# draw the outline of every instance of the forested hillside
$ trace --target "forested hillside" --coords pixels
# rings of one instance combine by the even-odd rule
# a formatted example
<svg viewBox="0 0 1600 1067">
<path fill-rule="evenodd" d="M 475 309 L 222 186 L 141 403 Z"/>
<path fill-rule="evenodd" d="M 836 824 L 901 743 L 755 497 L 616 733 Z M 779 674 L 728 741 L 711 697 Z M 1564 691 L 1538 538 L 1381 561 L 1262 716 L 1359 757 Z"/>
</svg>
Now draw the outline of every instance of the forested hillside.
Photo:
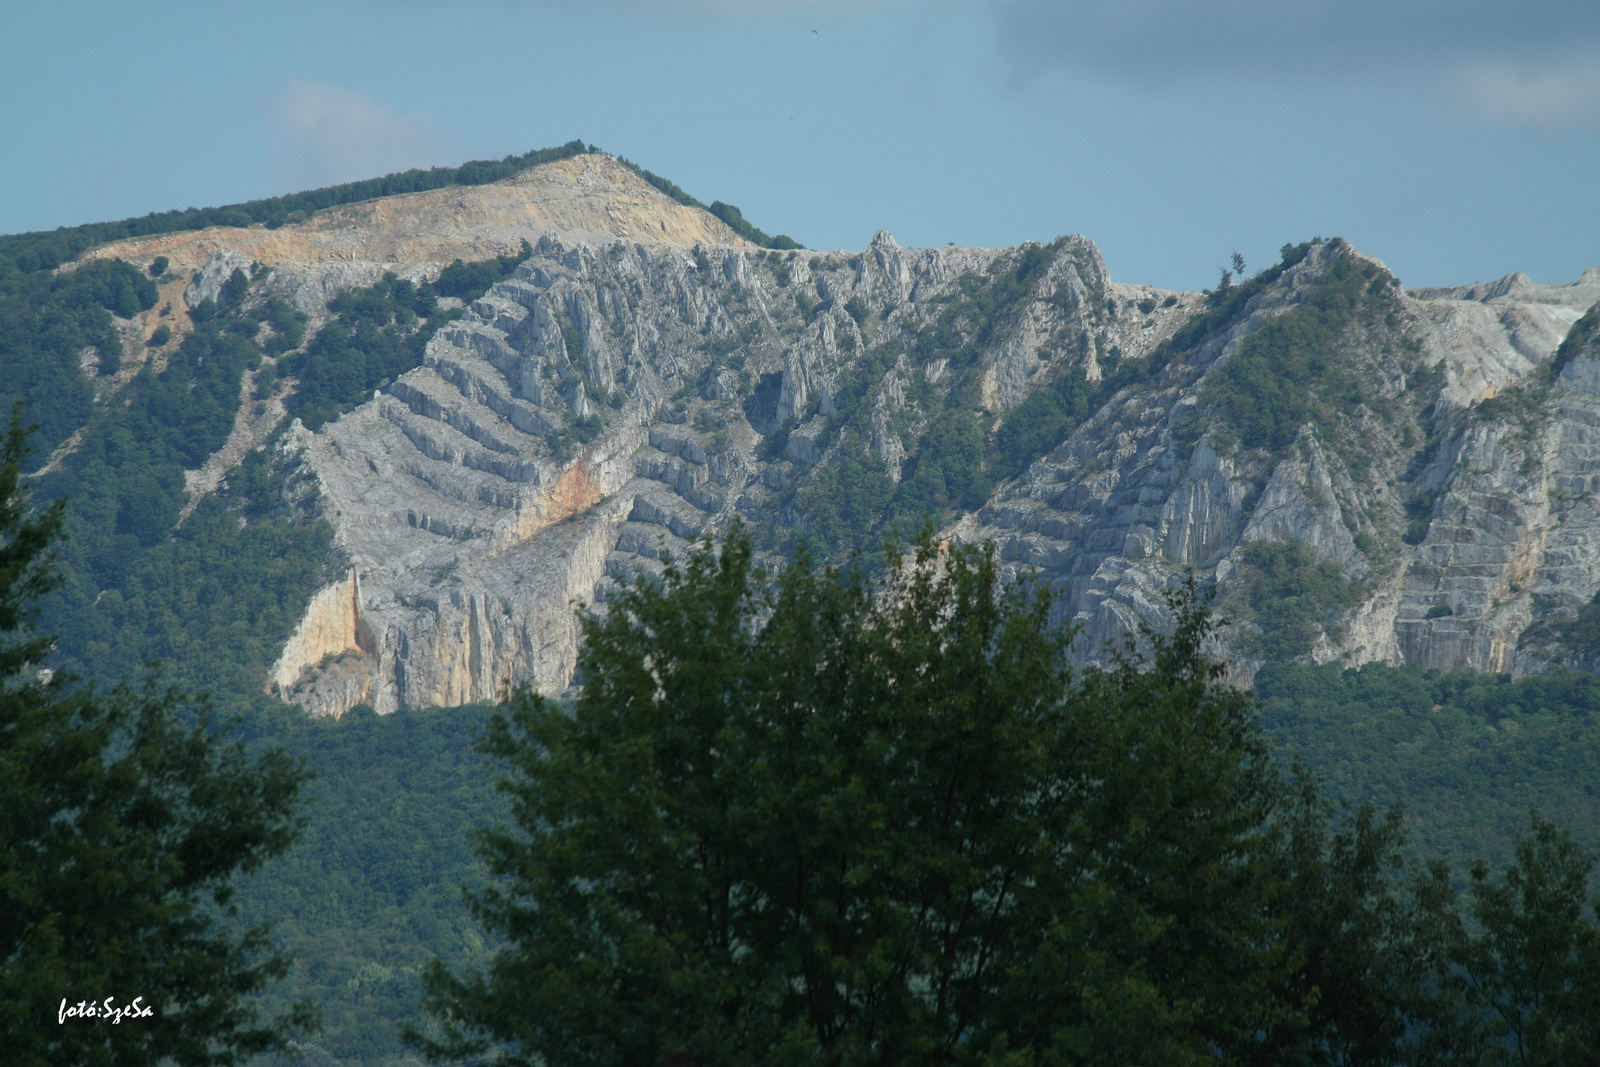
<svg viewBox="0 0 1600 1067">
<path fill-rule="evenodd" d="M 276 922 L 278 944 L 294 949 L 302 960 L 267 1000 L 276 1007 L 310 994 L 322 1005 L 325 1029 L 311 1041 L 347 1065 L 394 1064 L 406 1057 L 397 1026 L 419 1023 L 417 966 L 436 955 L 455 967 L 484 958 L 486 948 L 458 890 L 482 884 L 481 868 L 469 849 L 468 831 L 506 817 L 505 800 L 490 787 L 495 767 L 471 752 L 488 710 L 470 707 L 373 715 L 365 708 L 337 721 L 305 721 L 292 712 L 254 717 L 248 730 L 257 744 L 282 743 L 318 775 L 308 790 L 312 823 L 299 847 L 241 886 L 242 921 Z M 1533 808 L 1557 822 L 1590 851 L 1600 855 L 1600 679 L 1587 673 L 1515 682 L 1471 674 L 1427 677 L 1423 671 L 1369 666 L 1359 671 L 1286 665 L 1265 670 L 1258 681 L 1259 717 L 1285 769 L 1297 758 L 1321 779 L 1330 799 L 1403 806 L 1411 857 L 1448 859 L 1459 880 L 1478 857 L 1503 870 Z"/>
<path fill-rule="evenodd" d="M 41 623 L 60 636 L 61 668 L 104 680 L 134 677 L 147 662 L 160 660 L 169 677 L 237 704 L 260 702 L 266 672 L 311 595 L 340 566 L 312 484 L 284 463 L 266 440 L 223 474 L 217 491 L 190 502 L 184 471 L 198 469 L 229 440 L 241 405 L 281 404 L 314 428 L 419 363 L 428 338 L 519 262 L 510 257 L 447 267 L 433 285 L 390 278 L 334 299 L 325 325 L 307 337 L 306 316 L 262 291 L 268 270 L 252 278 L 238 269 L 219 294 L 191 311 L 192 329 L 158 346 L 134 376 L 112 394 L 120 402 L 95 404 L 92 387 L 78 379 L 82 402 L 73 408 L 73 391 L 53 388 L 42 370 L 33 372 L 41 398 L 25 410 L 47 426 L 80 419 L 73 448 L 35 482 L 41 499 L 69 498 L 68 538 L 62 550 L 64 589 L 45 604 Z M 148 281 L 126 264 L 109 263 L 58 276 L 64 283 L 38 313 L 38 323 L 56 318 L 64 301 L 78 301 L 77 333 L 40 352 L 50 336 L 40 325 L 8 335 L 37 354 L 38 367 L 58 367 L 77 344 L 96 341 L 113 353 L 121 347 L 85 293 L 127 303 L 153 296 Z M 31 385 L 20 359 L 0 373 L 7 387 L 26 395 Z M 454 298 L 455 309 L 440 309 L 438 297 Z M 104 289 L 108 277 L 125 289 Z"/>
<path fill-rule="evenodd" d="M 365 708 L 339 720 L 307 720 L 295 711 L 253 715 L 245 728 L 253 746 L 281 745 L 306 763 L 316 776 L 306 790 L 307 831 L 292 853 L 239 884 L 240 924 L 273 923 L 276 943 L 299 957 L 288 977 L 262 999 L 273 1010 L 309 995 L 322 1011 L 323 1031 L 310 1039 L 346 1064 L 391 1064 L 406 1056 L 398 1025 L 418 1022 L 419 969 L 433 957 L 459 965 L 482 962 L 488 945 L 462 899 L 462 888 L 483 886 L 481 869 L 471 850 L 472 834 L 505 818 L 505 799 L 491 788 L 494 767 L 473 750 L 489 708 L 411 710 L 380 718 Z"/>
</svg>

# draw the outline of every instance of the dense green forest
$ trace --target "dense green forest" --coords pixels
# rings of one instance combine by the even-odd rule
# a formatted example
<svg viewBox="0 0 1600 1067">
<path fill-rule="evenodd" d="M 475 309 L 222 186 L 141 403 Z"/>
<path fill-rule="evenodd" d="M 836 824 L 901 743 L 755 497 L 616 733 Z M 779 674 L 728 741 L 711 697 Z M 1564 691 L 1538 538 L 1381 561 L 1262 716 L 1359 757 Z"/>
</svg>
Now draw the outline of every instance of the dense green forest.
<svg viewBox="0 0 1600 1067">
<path fill-rule="evenodd" d="M 483 878 L 471 851 L 470 832 L 505 818 L 504 798 L 491 788 L 490 767 L 472 748 L 491 708 L 470 707 L 403 711 L 383 717 L 360 707 L 339 720 L 307 720 L 298 710 L 264 711 L 249 716 L 244 732 L 256 749 L 282 746 L 316 775 L 305 791 L 309 824 L 295 850 L 239 884 L 240 925 L 271 922 L 276 944 L 299 956 L 288 977 L 261 998 L 273 1012 L 308 995 L 321 1007 L 323 1030 L 310 1040 L 347 1065 L 393 1063 L 406 1057 L 398 1025 L 418 1022 L 419 970 L 430 959 L 443 958 L 455 965 L 481 961 L 488 947 L 462 899 L 461 888 L 482 886 Z"/>
<path fill-rule="evenodd" d="M 183 471 L 197 469 L 230 435 L 245 374 L 263 363 L 263 323 L 279 320 L 278 337 L 299 322 L 281 303 L 252 297 L 250 282 L 241 271 L 224 290 L 222 305 L 201 304 L 192 333 L 149 360 L 121 392 L 123 403 L 97 405 L 83 425 L 79 445 L 53 472 L 37 479 L 35 491 L 41 499 L 68 498 L 67 540 L 61 549 L 63 588 L 43 604 L 42 623 L 60 638 L 59 667 L 104 681 L 131 678 L 150 660 L 161 660 L 173 681 L 233 701 L 250 701 L 260 688 L 260 678 L 316 586 L 326 577 L 331 532 L 316 514 L 314 495 L 304 483 L 282 488 L 270 453 L 254 452 L 228 476 L 225 491 L 206 497 L 180 526 L 179 516 L 187 498 Z"/>
<path fill-rule="evenodd" d="M 37 441 L 51 449 L 89 419 L 94 394 L 80 366 L 80 353 L 92 348 L 98 357 L 102 374 L 117 370 L 122 349 L 112 315 L 128 317 L 153 307 L 157 298 L 155 285 L 145 273 L 119 260 L 85 265 L 82 269 L 58 275 L 45 271 L 25 273 L 0 267 L 0 402 L 7 412 L 18 399 L 25 403 L 27 416 L 41 426 Z"/>
<path fill-rule="evenodd" d="M 301 962 L 266 999 L 276 1008 L 309 994 L 323 1006 L 324 1030 L 308 1039 L 347 1065 L 398 1064 L 407 1054 L 397 1035 L 401 1023 L 418 1023 L 416 967 L 434 954 L 458 966 L 488 951 L 457 889 L 483 883 L 465 831 L 505 817 L 504 799 L 491 789 L 492 767 L 471 750 L 490 708 L 411 710 L 380 718 L 361 708 L 340 721 L 307 721 L 294 710 L 252 714 L 246 727 L 254 745 L 282 744 L 314 770 L 307 835 L 295 850 L 241 885 L 242 921 L 274 921 L 277 944 L 297 951 Z M 1296 759 L 1323 780 L 1328 797 L 1353 803 L 1403 804 L 1411 857 L 1446 859 L 1459 883 L 1476 857 L 1503 871 L 1533 808 L 1554 821 L 1592 852 L 1600 853 L 1600 676 L 1575 672 L 1511 681 L 1493 676 L 1368 665 L 1358 670 L 1271 663 L 1257 676 L 1258 716 L 1285 769 Z"/>
<path fill-rule="evenodd" d="M 1569 829 L 1585 847 L 1600 853 L 1600 674 L 1564 671 L 1511 682 L 1508 678 L 1465 671 L 1442 672 L 1369 663 L 1358 669 L 1279 662 L 1266 665 L 1255 679 L 1263 727 L 1279 742 L 1284 758 L 1296 758 L 1327 782 L 1329 793 L 1352 802 L 1404 803 L 1417 854 L 1447 858 L 1459 871 L 1478 856 L 1500 867 L 1509 859 L 1511 836 L 1525 826 L 1531 808 Z"/>
</svg>

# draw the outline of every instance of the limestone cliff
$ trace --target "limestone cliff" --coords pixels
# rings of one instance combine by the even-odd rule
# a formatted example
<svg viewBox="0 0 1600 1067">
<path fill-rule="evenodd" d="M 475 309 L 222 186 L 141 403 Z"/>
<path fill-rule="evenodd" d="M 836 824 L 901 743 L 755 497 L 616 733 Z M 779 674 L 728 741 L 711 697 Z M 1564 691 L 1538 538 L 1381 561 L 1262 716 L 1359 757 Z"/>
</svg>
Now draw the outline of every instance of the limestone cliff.
<svg viewBox="0 0 1600 1067">
<path fill-rule="evenodd" d="M 370 656 L 376 652 L 372 634 L 363 617 L 363 603 L 359 576 L 352 570 L 344 579 L 324 588 L 313 597 L 295 631 L 290 637 L 274 669 L 271 684 L 280 694 L 293 699 L 302 680 L 313 670 L 342 662 L 348 657 Z M 356 671 L 356 684 L 328 694 L 329 684 L 325 679 L 320 693 L 302 700 L 313 713 L 340 713 L 370 697 L 369 671 Z M 351 676 L 350 670 L 339 670 L 338 676 Z"/>
<path fill-rule="evenodd" d="M 341 546 L 361 574 L 364 616 L 374 635 L 371 702 L 382 712 L 400 706 L 494 698 L 508 682 L 529 681 L 557 691 L 569 683 L 576 661 L 575 600 L 602 604 L 613 581 L 741 518 L 750 523 L 782 524 L 788 488 L 837 449 L 828 428 L 843 406 L 864 404 L 851 379 L 864 352 L 924 326 L 966 282 L 990 277 L 1018 258 L 1018 250 L 906 251 L 881 233 L 865 255 L 786 253 L 731 247 L 686 249 L 621 241 L 598 247 L 546 238 L 513 280 L 497 286 L 430 344 L 426 366 L 407 374 L 368 404 L 314 435 L 300 431 L 285 441 L 315 471 Z M 1027 307 L 1017 329 L 967 378 L 998 409 L 1027 395 L 1029 381 L 1048 374 L 1052 363 L 1043 347 L 1053 337 L 1067 341 L 1079 363 L 1116 340 L 1133 353 L 1158 342 L 1183 315 L 1180 301 L 1138 326 L 1092 325 L 1112 291 L 1093 245 L 1076 238 L 1059 243 L 1032 285 L 1050 299 Z M 956 390 L 957 374 L 926 378 L 903 353 L 875 387 L 868 411 L 920 380 L 937 408 Z M 915 427 L 896 431 L 885 407 L 869 447 L 893 457 L 915 446 Z M 788 429 L 784 449 L 757 453 L 780 426 Z M 311 706 L 325 700 L 314 680 L 299 698 Z M 278 672 L 304 669 L 310 657 L 295 655 Z"/>
<path fill-rule="evenodd" d="M 1600 588 L 1600 525 L 1592 500 L 1600 470 L 1600 356 L 1580 318 L 1600 297 L 1600 269 L 1569 285 L 1537 285 L 1522 275 L 1453 289 L 1403 291 L 1382 264 L 1337 241 L 1305 244 L 1253 281 L 1208 295 L 1112 282 L 1094 245 L 1080 236 L 1010 249 L 905 249 L 881 232 L 864 252 L 776 252 L 749 246 L 707 213 L 673 202 L 609 157 L 587 154 L 490 186 L 446 190 L 335 209 L 278 230 L 215 230 L 112 245 L 93 254 L 173 260 L 161 297 L 199 305 L 237 269 L 317 317 L 331 296 L 392 271 L 421 281 L 453 259 L 509 253 L 528 240 L 535 254 L 429 342 L 424 362 L 315 434 L 296 424 L 272 440 L 283 458 L 314 479 L 348 574 L 315 596 L 266 683 L 316 714 L 491 699 L 521 681 L 557 692 L 574 679 L 580 603 L 602 610 L 616 585 L 742 520 L 774 555 L 801 538 L 841 553 L 935 509 L 954 538 L 994 539 L 1009 567 L 1033 569 L 1054 588 L 1086 659 L 1142 624 L 1164 621 L 1164 595 L 1189 569 L 1216 580 L 1234 624 L 1225 642 L 1246 677 L 1268 637 L 1250 598 L 1263 566 L 1254 545 L 1299 545 L 1351 594 L 1314 618 L 1316 639 L 1293 653 L 1314 660 L 1412 662 L 1524 673 L 1573 660 L 1561 630 Z M 247 383 L 233 437 L 188 483 L 196 500 L 281 424 L 281 396 L 258 404 Z M 128 324 L 130 366 L 157 319 Z"/>
<path fill-rule="evenodd" d="M 305 672 L 294 700 L 329 711 L 357 695 L 380 709 L 491 698 L 520 680 L 558 691 L 571 681 L 577 655 L 574 601 L 603 606 L 611 585 L 739 519 L 766 532 L 808 528 L 807 488 L 855 453 L 877 456 L 895 481 L 912 468 L 940 411 L 972 407 L 994 433 L 1010 411 L 1066 374 L 1101 381 L 1109 368 L 1154 360 L 1160 370 L 1115 392 L 1070 436 L 950 528 L 951 536 L 995 539 L 1012 565 L 1033 567 L 1058 589 L 1085 656 L 1165 611 L 1162 593 L 1189 567 L 1236 583 L 1245 545 L 1296 539 L 1366 589 L 1360 607 L 1329 624 L 1309 656 L 1513 670 L 1519 636 L 1539 613 L 1584 603 L 1600 584 L 1600 547 L 1587 493 L 1592 356 L 1570 358 L 1519 423 L 1493 406 L 1533 386 L 1583 309 L 1600 297 L 1600 271 L 1571 286 L 1536 286 L 1522 279 L 1491 290 L 1400 292 L 1384 268 L 1341 243 L 1322 243 L 1197 337 L 1174 333 L 1214 312 L 1206 298 L 1112 283 L 1092 243 L 1071 237 L 1046 248 L 905 250 L 881 233 L 864 253 L 774 253 L 748 248 L 541 240 L 534 257 L 431 343 L 426 364 L 319 434 L 295 433 L 287 442 L 316 473 L 341 546 L 359 572 L 375 652 L 321 673 L 308 653 L 287 654 L 279 673 Z M 1376 310 L 1341 334 L 1333 363 L 1373 386 L 1363 400 L 1298 428 L 1288 448 L 1248 448 L 1232 437 L 1206 384 L 1265 325 L 1306 305 L 1341 258 L 1361 266 Z M 987 308 L 985 322 L 965 332 L 952 307 Z M 953 330 L 942 350 L 918 342 L 938 329 Z M 1008 285 L 1009 303 L 972 297 Z"/>
<path fill-rule="evenodd" d="M 1582 311 L 1600 298 L 1600 270 L 1569 286 L 1536 286 L 1522 278 L 1489 287 L 1384 294 L 1382 321 L 1339 337 L 1316 389 L 1344 373 L 1371 386 L 1365 398 L 1299 429 L 1288 449 L 1246 448 L 1233 439 L 1205 385 L 1265 322 L 1296 307 L 1296 290 L 1312 287 L 1334 259 L 1359 255 L 1341 244 L 1324 244 L 1252 300 L 1232 326 L 1176 359 L 1159 385 L 1120 394 L 1073 438 L 1000 493 L 963 529 L 969 536 L 999 539 L 1008 558 L 1037 566 L 1061 588 L 1089 654 L 1141 623 L 1163 622 L 1162 594 L 1182 567 L 1216 575 L 1228 591 L 1250 542 L 1297 540 L 1368 588 L 1362 603 L 1307 653 L 1315 660 L 1413 662 L 1432 667 L 1511 671 L 1520 635 L 1536 613 L 1587 602 L 1600 584 L 1599 530 L 1588 500 L 1594 418 L 1581 357 L 1571 360 L 1552 385 L 1542 384 L 1556 349 Z M 1374 261 L 1365 261 L 1377 280 L 1388 277 Z"/>
</svg>

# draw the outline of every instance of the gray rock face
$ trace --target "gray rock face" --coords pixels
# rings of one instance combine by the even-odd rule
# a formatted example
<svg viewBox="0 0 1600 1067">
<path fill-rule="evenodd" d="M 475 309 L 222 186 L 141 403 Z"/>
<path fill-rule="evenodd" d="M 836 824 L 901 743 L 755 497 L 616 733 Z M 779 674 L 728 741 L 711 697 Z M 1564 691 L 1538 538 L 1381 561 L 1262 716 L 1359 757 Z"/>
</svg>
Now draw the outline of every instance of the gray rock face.
<svg viewBox="0 0 1600 1067">
<path fill-rule="evenodd" d="M 338 542 L 360 577 L 360 622 L 374 635 L 371 652 L 338 648 L 354 624 L 308 618 L 274 673 L 286 697 L 328 713 L 364 701 L 385 712 L 401 706 L 492 699 L 514 682 L 560 691 L 572 678 L 578 647 L 573 601 L 602 606 L 619 579 L 651 570 L 737 519 L 756 524 L 794 521 L 791 488 L 842 447 L 830 422 L 864 355 L 935 319 L 963 284 L 1009 266 L 1016 250 L 902 250 L 881 233 L 865 254 L 782 254 L 735 248 L 686 249 L 619 242 L 598 248 L 546 238 L 513 279 L 496 286 L 430 343 L 425 364 L 316 435 L 297 428 L 284 443 L 314 471 Z M 1183 300 L 1140 323 L 1096 325 L 1108 290 L 1102 262 L 1091 243 L 1070 237 L 1052 249 L 1025 302 L 1011 331 L 960 379 L 1000 411 L 1065 362 L 1078 365 L 1116 344 L 1131 353 L 1149 350 L 1183 319 Z M 942 402 L 959 378 L 944 368 L 922 377 L 899 352 L 870 391 L 871 440 L 855 444 L 898 464 L 919 430 L 895 407 L 915 377 Z M 780 428 L 788 431 L 781 450 L 758 448 Z"/>
<path fill-rule="evenodd" d="M 1079 655 L 1090 659 L 1140 625 L 1165 622 L 1165 595 L 1190 569 L 1237 590 L 1250 543 L 1297 541 L 1365 590 L 1360 605 L 1327 627 L 1308 657 L 1527 672 L 1561 660 L 1559 646 L 1518 647 L 1531 622 L 1571 615 L 1600 588 L 1600 354 L 1587 347 L 1549 373 L 1557 347 L 1600 292 L 1600 271 L 1571 286 L 1537 286 L 1518 275 L 1489 286 L 1386 294 L 1388 314 L 1343 337 L 1328 359 L 1369 387 L 1365 400 L 1305 424 L 1279 452 L 1243 446 L 1226 431 L 1206 383 L 1264 327 L 1306 305 L 1342 256 L 1385 273 L 1340 242 L 1318 245 L 1232 315 L 1181 343 L 1173 335 L 1208 309 L 1207 298 L 1110 282 L 1095 246 L 1076 236 L 1042 248 L 907 250 L 881 232 L 862 254 L 541 240 L 534 257 L 432 340 L 424 364 L 315 435 L 297 427 L 283 443 L 317 476 L 326 513 L 358 579 L 358 595 L 322 597 L 273 673 L 284 696 L 320 713 L 494 699 L 513 683 L 559 692 L 574 680 L 579 631 L 574 602 L 602 610 L 621 582 L 651 572 L 738 520 L 758 529 L 768 549 L 851 505 L 830 471 L 881 469 L 885 495 L 918 472 L 940 413 L 971 412 L 992 436 L 1028 398 L 1071 375 L 1094 382 L 1156 353 L 1160 370 L 1109 395 L 1070 435 L 951 524 L 948 537 L 994 540 L 1010 568 L 1032 568 L 1058 592 L 1064 618 L 1080 626 Z M 1250 622 L 1243 619 L 1228 638 L 1247 675 Z"/>
<path fill-rule="evenodd" d="M 217 300 L 222 288 L 236 269 L 242 270 L 248 278 L 252 269 L 251 261 L 237 252 L 227 248 L 220 248 L 214 252 L 195 276 L 184 292 L 185 303 L 191 308 L 197 307 L 206 300 Z"/>
<path fill-rule="evenodd" d="M 1199 407 L 1205 379 L 1281 304 L 1265 295 L 1236 328 L 1173 367 L 1166 388 L 1122 395 L 1018 483 L 1001 489 L 964 532 L 1001 541 L 1007 558 L 1036 567 L 1062 592 L 1068 615 L 1084 629 L 1080 652 L 1088 659 L 1139 624 L 1163 625 L 1167 612 L 1159 594 L 1190 566 L 1217 578 L 1226 592 L 1238 573 L 1242 547 L 1255 540 L 1302 542 L 1350 578 L 1367 580 L 1368 594 L 1335 637 L 1326 636 L 1308 653 L 1313 660 L 1380 661 L 1496 671 L 1539 669 L 1544 660 L 1516 653 L 1519 637 L 1537 615 L 1586 603 L 1600 584 L 1600 533 L 1590 500 L 1597 418 L 1587 356 L 1575 357 L 1550 386 L 1540 384 L 1556 348 L 1600 286 L 1600 272 L 1590 271 L 1577 286 L 1504 285 L 1398 296 L 1392 333 L 1410 340 L 1416 354 L 1396 361 L 1379 335 L 1343 355 L 1358 374 L 1378 383 L 1388 415 L 1365 408 L 1340 421 L 1334 441 L 1307 424 L 1286 456 L 1242 452 L 1220 457 L 1206 439 L 1189 447 L 1173 429 Z M 1284 276 L 1289 293 L 1324 270 L 1338 249 L 1326 245 Z M 1414 547 L 1400 531 L 1421 501 L 1426 533 Z M 1515 401 L 1515 409 L 1482 405 L 1497 393 Z"/>
</svg>

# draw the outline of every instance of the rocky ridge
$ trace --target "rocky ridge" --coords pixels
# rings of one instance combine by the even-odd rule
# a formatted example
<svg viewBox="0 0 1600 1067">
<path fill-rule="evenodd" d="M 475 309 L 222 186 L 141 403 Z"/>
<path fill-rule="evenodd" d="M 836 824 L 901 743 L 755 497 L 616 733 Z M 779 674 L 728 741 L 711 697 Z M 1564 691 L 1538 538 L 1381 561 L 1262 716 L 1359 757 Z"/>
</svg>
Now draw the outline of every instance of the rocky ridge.
<svg viewBox="0 0 1600 1067">
<path fill-rule="evenodd" d="M 361 614 L 378 651 L 322 672 L 321 659 L 340 650 L 306 641 L 292 648 L 276 672 L 286 694 L 318 711 L 337 711 L 357 698 L 383 711 L 405 705 L 491 699 L 510 681 L 564 689 L 576 665 L 576 624 L 571 601 L 602 604 L 617 579 L 649 570 L 736 520 L 771 529 L 797 521 L 792 488 L 837 449 L 842 408 L 851 406 L 869 429 L 865 447 L 897 465 L 908 449 L 889 411 L 917 377 L 943 406 L 960 385 L 955 373 L 926 375 L 901 352 L 867 396 L 845 398 L 861 355 L 921 326 L 966 279 L 984 278 L 1018 257 L 1017 250 L 905 250 L 880 233 L 865 254 L 774 253 L 740 248 L 684 249 L 617 242 L 599 248 L 544 238 L 514 280 L 499 285 L 430 344 L 426 364 L 317 435 L 299 431 L 286 441 L 318 475 L 325 507 L 362 582 Z M 1022 400 L 1032 382 L 1057 369 L 1042 347 L 1056 337 L 1092 364 L 1091 336 L 1134 352 L 1155 345 L 1183 315 L 1179 301 L 1138 326 L 1094 325 L 1106 299 L 1150 297 L 1144 288 L 1112 286 L 1091 243 L 1073 237 L 1060 243 L 1033 285 L 1052 299 L 1031 306 L 969 384 L 996 407 Z M 570 434 L 587 425 L 593 435 L 581 443 Z M 299 669 L 300 687 L 283 684 Z"/>
<path fill-rule="evenodd" d="M 1164 593 L 1189 570 L 1217 579 L 1234 624 L 1227 647 L 1245 677 L 1259 661 L 1262 622 L 1245 596 L 1260 576 L 1251 545 L 1298 544 L 1356 593 L 1354 609 L 1321 611 L 1304 658 L 1529 672 L 1572 660 L 1560 630 L 1600 588 L 1600 551 L 1594 507 L 1600 364 L 1579 318 L 1600 299 L 1600 269 L 1567 286 L 1541 286 L 1518 274 L 1490 284 L 1403 292 L 1382 264 L 1337 241 L 1305 244 L 1249 284 L 1205 295 L 1112 282 L 1094 245 L 1080 236 L 1011 249 L 903 249 L 881 232 L 864 252 L 778 252 L 750 247 L 710 215 L 668 199 L 607 156 L 588 155 L 534 169 L 508 182 L 355 205 L 282 229 L 177 235 L 96 251 L 134 260 L 165 253 L 178 264 L 162 290 L 197 305 L 240 266 L 259 288 L 322 315 L 329 296 L 392 272 L 426 280 L 452 258 L 503 254 L 529 240 L 534 255 L 431 340 L 424 364 L 314 434 L 297 424 L 275 439 L 280 455 L 314 477 L 349 573 L 313 598 L 268 683 L 315 714 L 492 699 L 514 682 L 558 692 L 574 679 L 578 602 L 602 610 L 615 586 L 741 521 L 777 556 L 803 536 L 833 553 L 876 539 L 932 508 L 954 538 L 993 541 L 1010 568 L 1031 568 L 1055 589 L 1086 660 L 1141 624 L 1165 621 Z M 256 407 L 247 381 L 236 438 L 189 482 L 198 500 L 242 450 L 262 445 L 282 417 L 282 406 Z M 1245 401 L 1282 383 L 1271 424 Z M 1078 403 L 1089 405 L 1028 437 L 1026 427 Z"/>
<path fill-rule="evenodd" d="M 1163 594 L 1182 567 L 1216 575 L 1226 590 L 1251 542 L 1297 540 L 1368 588 L 1362 604 L 1307 653 L 1314 661 L 1383 662 L 1504 672 L 1534 664 L 1517 658 L 1517 640 L 1536 611 L 1585 603 L 1600 584 L 1595 518 L 1590 506 L 1593 422 L 1581 358 L 1568 363 L 1550 387 L 1538 383 L 1571 325 L 1600 297 L 1600 271 L 1590 271 L 1574 286 L 1537 286 L 1515 277 L 1491 286 L 1391 294 L 1388 323 L 1364 337 L 1347 338 L 1341 361 L 1378 386 L 1375 399 L 1326 426 L 1302 425 L 1284 454 L 1217 446 L 1218 419 L 1206 410 L 1204 384 L 1264 321 L 1296 305 L 1296 289 L 1314 283 L 1333 257 L 1359 255 L 1346 246 L 1325 243 L 1254 300 L 1235 323 L 1173 365 L 1163 388 L 1124 395 L 960 527 L 967 536 L 996 538 L 1007 558 L 1036 566 L 1062 589 L 1089 653 L 1139 626 L 1164 622 Z M 1515 396 L 1517 418 L 1484 401 Z"/>
</svg>

